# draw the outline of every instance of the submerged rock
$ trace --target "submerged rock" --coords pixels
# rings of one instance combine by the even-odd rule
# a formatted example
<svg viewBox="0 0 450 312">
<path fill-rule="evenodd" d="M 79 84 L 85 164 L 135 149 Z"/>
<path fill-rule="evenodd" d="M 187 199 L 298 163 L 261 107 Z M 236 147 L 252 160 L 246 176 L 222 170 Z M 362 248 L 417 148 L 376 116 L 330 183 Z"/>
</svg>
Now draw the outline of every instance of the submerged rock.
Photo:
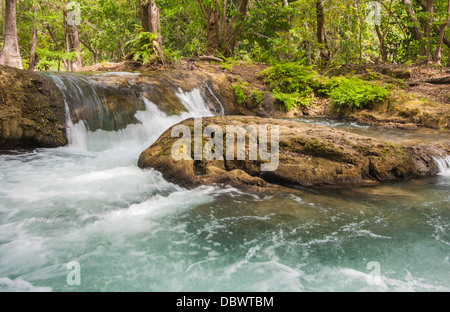
<svg viewBox="0 0 450 312">
<path fill-rule="evenodd" d="M 401 180 L 438 174 L 438 167 L 431 157 L 449 153 L 450 147 L 439 144 L 428 144 L 424 146 L 404 146 L 367 137 L 328 127 L 283 120 L 238 116 L 202 118 L 202 133 L 209 126 L 220 127 L 223 136 L 207 135 L 202 137 L 203 151 L 210 149 L 214 152 L 223 145 L 224 160 L 207 160 L 205 156 L 195 161 L 196 151 L 194 139 L 195 135 L 195 119 L 189 119 L 169 129 L 150 147 L 140 155 L 138 166 L 142 168 L 152 168 L 161 172 L 166 180 L 187 188 L 218 183 L 247 188 L 271 186 L 275 185 L 312 186 L 347 184 L 358 184 L 377 181 L 379 182 Z M 246 160 L 234 160 L 238 157 L 227 157 L 227 126 L 240 126 L 265 126 L 270 134 L 272 128 L 279 127 L 279 161 L 275 171 L 263 171 L 261 165 L 269 163 L 268 158 L 263 159 L 259 153 L 257 160 L 250 160 L 249 140 L 253 135 L 259 147 L 266 142 L 261 140 L 261 133 L 246 133 Z M 179 136 L 172 137 L 172 131 L 181 126 L 189 127 L 191 133 L 186 139 L 191 148 L 185 151 L 185 159 L 177 161 L 173 156 L 173 147 L 181 141 Z M 269 149 L 276 150 L 276 146 L 271 146 L 271 140 L 267 140 Z M 211 144 L 213 140 L 217 143 L 221 140 L 222 144 Z M 236 151 L 237 144 L 235 140 L 234 145 Z"/>
<path fill-rule="evenodd" d="M 66 124 L 64 102 L 63 96 L 59 89 L 48 79 L 39 74 L 6 66 L 0 66 L 0 147 L 30 146 L 35 147 L 59 147 L 67 144 L 66 133 Z"/>
</svg>

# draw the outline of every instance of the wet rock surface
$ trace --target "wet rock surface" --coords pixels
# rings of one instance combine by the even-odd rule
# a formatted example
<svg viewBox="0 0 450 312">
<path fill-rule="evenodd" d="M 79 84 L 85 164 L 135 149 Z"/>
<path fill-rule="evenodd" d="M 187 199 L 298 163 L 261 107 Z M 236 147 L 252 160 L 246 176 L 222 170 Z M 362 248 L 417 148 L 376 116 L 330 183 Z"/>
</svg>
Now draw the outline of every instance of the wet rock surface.
<svg viewBox="0 0 450 312">
<path fill-rule="evenodd" d="M 0 66 L 0 147 L 4 148 L 21 146 L 40 147 L 59 147 L 67 144 L 66 133 L 66 122 L 63 96 L 59 89 L 47 78 L 39 74 L 5 66 Z"/>
<path fill-rule="evenodd" d="M 256 126 L 279 127 L 279 165 L 275 171 L 261 171 L 261 165 L 267 163 L 258 156 L 258 160 L 233 160 L 227 159 L 226 154 L 227 144 L 225 135 L 223 140 L 224 160 L 205 160 L 194 160 L 194 148 L 191 149 L 190 159 L 177 161 L 172 156 L 172 148 L 181 137 L 172 137 L 172 126 L 150 147 L 141 154 L 138 164 L 140 168 L 152 168 L 161 172 L 166 180 L 188 188 L 218 183 L 231 185 L 240 188 L 258 188 L 279 185 L 302 186 L 318 186 L 344 184 L 360 184 L 401 180 L 436 175 L 439 169 L 431 157 L 448 155 L 450 146 L 438 143 L 418 144 L 414 146 L 405 146 L 364 136 L 333 128 L 276 119 L 240 116 L 227 116 L 223 117 L 202 118 L 203 131 L 209 125 L 219 126 L 226 135 L 227 126 Z M 194 120 L 190 119 L 180 123 L 191 130 L 190 142 L 194 147 Z M 211 139 L 203 136 L 203 145 Z"/>
</svg>

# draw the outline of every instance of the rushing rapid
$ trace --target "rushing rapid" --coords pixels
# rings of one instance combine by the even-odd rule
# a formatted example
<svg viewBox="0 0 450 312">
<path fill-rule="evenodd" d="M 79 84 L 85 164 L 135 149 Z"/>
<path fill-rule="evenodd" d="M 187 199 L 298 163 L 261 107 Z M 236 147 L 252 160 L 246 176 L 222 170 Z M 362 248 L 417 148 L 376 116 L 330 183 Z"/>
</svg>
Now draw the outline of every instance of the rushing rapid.
<svg viewBox="0 0 450 312">
<path fill-rule="evenodd" d="M 449 159 L 435 159 L 441 169 L 440 176 L 406 182 L 354 188 L 336 187 L 331 188 L 287 189 L 273 193 L 247 193 L 226 186 L 204 187 L 188 190 L 165 181 L 160 172 L 139 169 L 136 164 L 140 153 L 151 144 L 169 127 L 186 118 L 214 115 L 204 103 L 199 90 L 179 90 L 175 93 L 187 110 L 179 115 L 169 115 L 142 94 L 137 94 L 136 111 L 131 117 L 104 106 L 102 77 L 53 74 L 52 78 L 62 90 L 67 101 L 69 146 L 55 149 L 13 150 L 0 152 L 0 291 L 450 291 L 450 194 Z M 79 264 L 79 285 L 70 283 L 73 261 Z M 96 116 L 87 118 L 83 111 L 86 107 Z"/>
</svg>

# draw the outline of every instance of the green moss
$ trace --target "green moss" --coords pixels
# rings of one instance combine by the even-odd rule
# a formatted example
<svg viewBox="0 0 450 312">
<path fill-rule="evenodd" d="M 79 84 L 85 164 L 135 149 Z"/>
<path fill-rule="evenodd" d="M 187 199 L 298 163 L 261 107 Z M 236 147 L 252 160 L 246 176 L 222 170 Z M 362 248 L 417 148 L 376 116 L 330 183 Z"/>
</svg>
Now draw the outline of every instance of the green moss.
<svg viewBox="0 0 450 312">
<path fill-rule="evenodd" d="M 401 110 L 398 114 L 399 116 L 407 118 L 412 118 L 420 115 L 421 114 L 421 110 L 417 108 L 415 109 L 407 109 Z"/>
<path fill-rule="evenodd" d="M 349 158 L 348 155 L 337 149 L 337 146 L 331 145 L 326 144 L 317 139 L 311 139 L 304 143 L 303 153 L 309 155 L 316 157 L 320 157 L 334 161 L 348 163 L 355 163 L 355 161 Z"/>
</svg>

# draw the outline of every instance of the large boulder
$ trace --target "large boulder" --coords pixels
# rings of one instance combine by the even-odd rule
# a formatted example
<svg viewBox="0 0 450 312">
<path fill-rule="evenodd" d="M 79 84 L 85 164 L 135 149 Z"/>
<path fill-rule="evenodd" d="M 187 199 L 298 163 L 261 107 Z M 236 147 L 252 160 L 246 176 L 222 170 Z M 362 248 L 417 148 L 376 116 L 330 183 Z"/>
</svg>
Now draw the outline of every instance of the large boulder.
<svg viewBox="0 0 450 312">
<path fill-rule="evenodd" d="M 66 130 L 66 123 L 64 99 L 62 94 L 58 88 L 47 78 L 37 73 L 22 70 L 6 66 L 0 66 L 0 148 L 23 146 L 38 147 L 57 147 L 67 145 Z"/>
<path fill-rule="evenodd" d="M 223 134 L 224 160 L 208 160 L 204 158 L 195 160 L 194 119 L 187 120 L 169 129 L 150 147 L 140 155 L 138 166 L 142 168 L 152 168 L 161 172 L 166 180 L 187 188 L 218 183 L 246 188 L 265 187 L 274 185 L 311 186 L 369 183 L 399 180 L 434 175 L 438 172 L 438 167 L 431 157 L 449 154 L 450 147 L 439 144 L 431 144 L 415 146 L 404 146 L 371 138 L 332 128 L 322 126 L 305 124 L 293 121 L 240 116 L 202 118 L 202 132 L 208 126 L 214 125 L 220 127 Z M 269 162 L 266 157 L 264 162 L 258 154 L 257 160 L 251 160 L 247 150 L 245 160 L 235 160 L 237 157 L 226 158 L 227 147 L 226 136 L 227 126 L 240 126 L 265 126 L 269 134 L 277 125 L 279 129 L 279 163 L 275 170 L 263 171 L 261 165 Z M 177 161 L 173 156 L 173 146 L 180 146 L 180 137 L 171 134 L 173 129 L 184 125 L 190 129 L 191 135 L 186 137 L 191 146 L 184 151 L 191 153 L 182 160 Z M 213 134 L 202 137 L 203 145 L 218 139 Z M 256 136 L 257 143 L 261 145 L 261 135 L 250 133 L 245 137 Z M 220 145 L 214 144 L 212 151 Z M 235 151 L 237 146 L 235 141 Z"/>
</svg>

